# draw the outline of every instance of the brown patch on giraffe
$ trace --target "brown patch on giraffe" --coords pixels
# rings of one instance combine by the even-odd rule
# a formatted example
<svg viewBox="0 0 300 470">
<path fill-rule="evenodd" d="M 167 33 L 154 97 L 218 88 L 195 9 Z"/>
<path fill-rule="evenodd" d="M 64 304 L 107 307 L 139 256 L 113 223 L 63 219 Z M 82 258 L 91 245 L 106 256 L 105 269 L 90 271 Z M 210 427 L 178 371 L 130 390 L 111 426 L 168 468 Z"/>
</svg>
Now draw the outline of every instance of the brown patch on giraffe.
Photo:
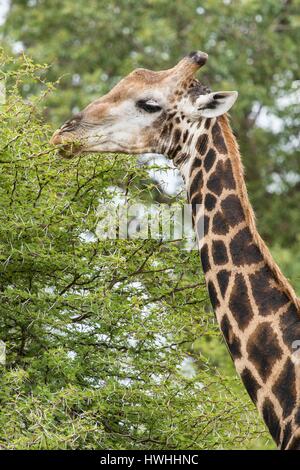
<svg viewBox="0 0 300 470">
<path fill-rule="evenodd" d="M 169 113 L 167 116 L 168 119 L 171 120 L 175 117 L 176 113 L 176 111 L 172 110 L 174 111 L 170 112 Z"/>
<path fill-rule="evenodd" d="M 216 197 L 209 193 L 205 196 L 205 201 L 204 205 L 205 207 L 208 211 L 212 211 L 215 207 L 217 201 Z"/>
<path fill-rule="evenodd" d="M 192 212 L 193 216 L 195 216 L 200 208 L 202 203 L 202 197 L 201 193 L 196 193 L 191 197 L 190 202 L 191 200 Z"/>
<path fill-rule="evenodd" d="M 225 245 L 223 241 L 219 240 L 216 240 L 212 242 L 212 254 L 214 262 L 217 265 L 223 265 L 228 263 L 229 259 L 228 260 L 227 250 Z"/>
<path fill-rule="evenodd" d="M 205 121 L 205 122 L 204 126 L 207 131 L 209 128 L 210 128 L 212 120 L 211 118 L 207 118 Z"/>
<path fill-rule="evenodd" d="M 207 273 L 211 268 L 211 266 L 209 260 L 208 246 L 206 243 L 201 249 L 200 255 L 203 269 L 204 273 Z"/>
<path fill-rule="evenodd" d="M 205 155 L 207 149 L 208 141 L 208 136 L 207 134 L 203 134 L 198 138 L 195 148 L 196 146 L 196 149 L 200 155 Z"/>
<path fill-rule="evenodd" d="M 296 380 L 295 367 L 291 360 L 288 358 L 285 363 L 283 367 L 282 371 L 279 377 L 272 388 L 273 393 L 277 398 L 282 408 L 283 412 L 283 419 L 287 418 L 292 412 L 296 404 L 297 395 L 296 386 Z"/>
<path fill-rule="evenodd" d="M 219 211 L 215 214 L 215 215 L 212 222 L 212 229 L 213 233 L 220 235 L 225 235 L 227 234 L 229 230 L 229 226 L 226 221 L 223 214 Z"/>
<path fill-rule="evenodd" d="M 184 132 L 182 140 L 183 144 L 185 143 L 189 135 L 189 131 L 187 128 Z"/>
<path fill-rule="evenodd" d="M 190 198 L 190 202 L 192 206 L 192 210 L 194 216 L 199 209 L 202 203 L 202 195 L 199 191 L 199 193 L 194 193 Z"/>
<path fill-rule="evenodd" d="M 225 189 L 232 190 L 236 188 L 236 184 L 233 175 L 231 162 L 229 158 L 223 162 L 222 160 L 218 162 L 215 171 L 211 175 L 207 183 L 207 186 L 210 191 L 220 196 L 224 188 Z"/>
<path fill-rule="evenodd" d="M 196 157 L 193 161 L 191 171 L 191 175 L 194 170 L 202 167 L 202 159 L 198 157 Z"/>
<path fill-rule="evenodd" d="M 291 352 L 296 353 L 296 349 L 292 346 L 298 343 L 295 343 L 300 340 L 300 321 L 298 312 L 294 304 L 291 304 L 288 309 L 281 317 L 280 322 L 280 326 L 282 330 L 282 337 L 284 342 Z M 300 421 L 299 424 L 300 426 Z"/>
<path fill-rule="evenodd" d="M 270 285 L 273 280 L 274 282 L 274 277 L 272 273 L 269 268 L 266 266 L 259 271 L 251 275 L 250 278 L 251 285 L 254 298 L 259 311 L 259 314 L 265 316 L 276 313 L 278 310 L 288 302 L 288 299 L 285 293 L 284 293 L 275 286 Z"/>
<path fill-rule="evenodd" d="M 181 138 L 181 130 L 178 128 L 177 127 L 174 131 L 173 137 L 172 139 L 174 145 L 178 144 Z"/>
<path fill-rule="evenodd" d="M 222 270 L 217 273 L 217 279 L 218 283 L 221 293 L 222 297 L 225 298 L 225 295 L 228 287 L 230 276 L 230 272 L 229 272 L 225 270 Z"/>
<path fill-rule="evenodd" d="M 248 357 L 255 366 L 262 379 L 266 382 L 266 381 L 271 374 L 274 365 L 282 356 L 282 352 L 276 335 L 272 327 L 268 322 L 261 323 L 251 335 L 248 341 L 247 348 Z"/>
<path fill-rule="evenodd" d="M 253 243 L 253 238 L 250 231 L 248 227 L 247 227 L 240 230 L 234 237 L 230 243 L 230 251 L 232 256 L 233 264 L 236 266 L 241 266 L 246 264 L 250 264 L 257 263 L 263 260 L 263 256 L 255 243 Z"/>
<path fill-rule="evenodd" d="M 203 175 L 201 170 L 199 168 L 199 170 L 194 176 L 193 174 L 193 178 L 189 188 L 189 193 L 191 198 L 192 198 L 195 192 L 200 193 L 202 189 L 203 185 Z"/>
<path fill-rule="evenodd" d="M 292 436 L 292 428 L 290 420 L 286 425 L 283 431 L 283 437 L 280 448 L 282 450 L 286 449 L 287 445 L 290 440 Z"/>
<path fill-rule="evenodd" d="M 247 286 L 244 278 L 242 274 L 236 274 L 234 285 L 230 296 L 229 307 L 239 327 L 242 331 L 248 326 L 254 315 L 250 303 L 249 296 Z"/>
<path fill-rule="evenodd" d="M 211 169 L 216 159 L 216 154 L 215 150 L 211 148 L 207 153 L 207 154 L 204 160 L 204 167 L 207 173 Z"/>
<path fill-rule="evenodd" d="M 207 215 L 204 215 L 204 234 L 207 235 L 209 231 L 210 219 Z"/>
<path fill-rule="evenodd" d="M 278 417 L 275 411 L 274 406 L 270 399 L 266 398 L 263 404 L 262 408 L 262 412 L 263 418 L 272 436 L 276 443 L 277 444 L 279 443 L 280 439 L 280 422 Z"/>
<path fill-rule="evenodd" d="M 233 227 L 242 222 L 245 220 L 244 212 L 239 199 L 236 195 L 231 194 L 226 197 L 221 203 L 221 207 L 223 211 L 224 218 L 225 218 L 227 223 L 232 227 Z"/>
<path fill-rule="evenodd" d="M 219 152 L 223 154 L 225 154 L 227 153 L 227 149 L 223 135 L 220 125 L 219 126 L 218 121 L 216 121 L 212 128 L 212 132 L 213 140 L 214 144 Z"/>
<path fill-rule="evenodd" d="M 261 388 L 259 384 L 255 378 L 250 370 L 247 367 L 242 371 L 241 376 L 242 380 L 247 391 L 254 404 L 256 404 L 257 400 L 257 393 L 260 388 Z"/>
<path fill-rule="evenodd" d="M 227 344 L 232 357 L 234 360 L 242 357 L 241 350 L 241 343 L 239 338 L 234 334 L 233 329 L 230 323 L 227 315 L 225 314 L 222 319 L 221 324 L 220 326 Z"/>
<path fill-rule="evenodd" d="M 211 302 L 214 310 L 216 310 L 220 305 L 220 304 L 216 290 L 214 285 L 212 281 L 209 281 L 208 284 L 208 290 Z"/>
</svg>

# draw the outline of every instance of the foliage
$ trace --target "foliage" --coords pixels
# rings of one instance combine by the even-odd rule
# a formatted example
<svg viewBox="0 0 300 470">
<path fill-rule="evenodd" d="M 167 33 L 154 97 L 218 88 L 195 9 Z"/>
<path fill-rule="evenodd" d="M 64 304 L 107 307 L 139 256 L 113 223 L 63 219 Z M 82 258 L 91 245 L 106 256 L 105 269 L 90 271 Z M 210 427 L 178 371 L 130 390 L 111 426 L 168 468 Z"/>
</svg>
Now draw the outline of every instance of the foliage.
<svg viewBox="0 0 300 470">
<path fill-rule="evenodd" d="M 91 155 L 67 161 L 60 160 L 48 144 L 50 128 L 41 121 L 40 115 L 45 97 L 51 92 L 53 86 L 44 80 L 45 71 L 42 65 L 35 65 L 25 56 L 12 63 L 1 57 L 2 71 L 7 84 L 7 102 L 1 109 L 0 157 L 1 173 L 0 196 L 0 247 L 1 281 L 0 325 L 1 339 L 7 344 L 7 362 L 0 375 L 0 446 L 4 449 L 173 449 L 242 448 L 254 446 L 272 446 L 253 406 L 232 369 L 229 358 L 220 344 L 219 333 L 210 310 L 196 251 L 183 250 L 181 244 L 159 240 L 99 240 L 94 236 L 99 200 L 108 202 L 112 199 L 112 184 L 126 189 L 127 199 L 147 198 L 140 181 L 147 178 L 147 166 L 137 166 L 136 158 L 119 155 Z M 39 87 L 40 93 L 25 100 L 19 94 L 25 83 Z"/>
</svg>

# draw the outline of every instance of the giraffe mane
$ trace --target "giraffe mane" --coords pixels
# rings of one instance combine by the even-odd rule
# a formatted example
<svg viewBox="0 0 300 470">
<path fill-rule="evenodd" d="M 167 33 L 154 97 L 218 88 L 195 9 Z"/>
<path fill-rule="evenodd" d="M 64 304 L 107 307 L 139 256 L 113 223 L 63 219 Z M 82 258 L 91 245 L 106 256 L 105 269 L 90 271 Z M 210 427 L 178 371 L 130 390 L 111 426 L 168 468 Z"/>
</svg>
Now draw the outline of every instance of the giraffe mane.
<svg viewBox="0 0 300 470">
<path fill-rule="evenodd" d="M 244 177 L 244 168 L 242 162 L 238 144 L 233 134 L 227 115 L 224 115 L 219 118 L 219 122 L 222 129 L 223 135 L 230 154 L 232 157 L 232 161 L 233 171 L 237 181 L 239 182 L 238 186 L 238 190 L 243 208 L 245 213 L 246 221 L 252 234 L 254 241 L 259 248 L 267 265 L 272 272 L 283 291 L 295 305 L 300 316 L 300 298 L 298 298 L 293 288 L 274 260 L 267 246 L 261 237 L 257 230 L 255 215 L 249 200 L 248 193 Z"/>
</svg>

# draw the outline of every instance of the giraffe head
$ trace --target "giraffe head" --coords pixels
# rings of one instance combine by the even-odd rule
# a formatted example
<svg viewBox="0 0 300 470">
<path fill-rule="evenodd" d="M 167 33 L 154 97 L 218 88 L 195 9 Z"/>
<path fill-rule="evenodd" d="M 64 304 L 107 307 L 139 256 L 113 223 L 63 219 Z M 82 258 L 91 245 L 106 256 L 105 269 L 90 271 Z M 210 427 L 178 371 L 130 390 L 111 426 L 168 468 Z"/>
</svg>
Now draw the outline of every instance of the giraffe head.
<svg viewBox="0 0 300 470">
<path fill-rule="evenodd" d="M 157 72 L 144 69 L 136 69 L 121 81 L 106 95 L 92 102 L 81 112 L 73 117 L 65 123 L 54 134 L 50 142 L 56 145 L 60 145 L 62 155 L 69 157 L 79 153 L 90 152 L 116 152 L 132 154 L 137 154 L 151 152 L 162 153 L 173 159 L 178 152 L 180 135 L 194 123 L 204 118 L 212 118 L 223 114 L 229 110 L 237 98 L 237 92 L 230 92 L 226 91 L 212 92 L 193 77 L 195 72 L 204 65 L 208 57 L 206 53 L 198 51 L 192 53 L 185 57 L 173 68 Z"/>
</svg>

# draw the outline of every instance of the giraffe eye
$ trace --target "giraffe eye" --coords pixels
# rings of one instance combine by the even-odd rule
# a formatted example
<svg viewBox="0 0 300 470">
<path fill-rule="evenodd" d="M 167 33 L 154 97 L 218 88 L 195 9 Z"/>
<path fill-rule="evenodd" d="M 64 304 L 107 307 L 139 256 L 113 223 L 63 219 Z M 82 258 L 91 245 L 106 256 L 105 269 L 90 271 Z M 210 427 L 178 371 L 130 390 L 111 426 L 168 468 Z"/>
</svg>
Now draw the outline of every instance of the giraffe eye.
<svg viewBox="0 0 300 470">
<path fill-rule="evenodd" d="M 162 108 L 158 104 L 155 100 L 152 99 L 144 100 L 143 99 L 136 102 L 136 106 L 140 109 L 141 109 L 149 113 L 153 113 L 161 111 Z"/>
</svg>

